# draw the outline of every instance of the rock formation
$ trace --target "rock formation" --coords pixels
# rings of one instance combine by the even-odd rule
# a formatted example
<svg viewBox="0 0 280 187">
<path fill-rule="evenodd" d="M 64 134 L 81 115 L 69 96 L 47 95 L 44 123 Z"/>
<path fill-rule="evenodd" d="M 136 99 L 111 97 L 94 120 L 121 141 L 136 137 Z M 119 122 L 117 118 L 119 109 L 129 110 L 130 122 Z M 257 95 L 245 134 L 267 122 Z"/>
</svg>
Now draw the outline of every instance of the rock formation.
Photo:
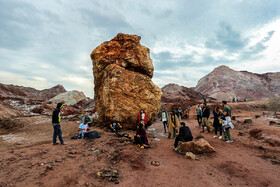
<svg viewBox="0 0 280 187">
<path fill-rule="evenodd" d="M 194 105 L 199 103 L 203 103 L 203 99 L 205 96 L 195 91 L 193 90 L 195 89 L 184 87 L 185 86 L 180 86 L 176 84 L 168 84 L 161 88 L 163 94 L 161 100 L 161 105 L 165 107 L 169 110 L 170 108 L 174 106 L 176 107 L 180 106 L 184 108 L 186 108 L 187 104 Z M 212 102 L 216 99 L 211 98 L 207 98 L 208 103 L 209 101 L 213 101 Z"/>
<path fill-rule="evenodd" d="M 191 152 L 195 154 L 199 154 L 215 152 L 215 149 L 205 140 L 201 138 L 202 139 L 194 140 L 196 141 L 186 142 L 181 144 L 177 147 L 179 152 L 182 153 Z"/>
<path fill-rule="evenodd" d="M 74 105 L 80 101 L 86 99 L 86 97 L 83 92 L 77 91 L 78 90 L 74 90 L 72 91 L 68 91 L 64 93 L 62 93 L 49 100 L 49 101 L 54 102 L 61 102 L 62 100 L 64 101 L 66 105 Z"/>
<path fill-rule="evenodd" d="M 94 99 L 96 103 L 99 119 L 106 126 L 110 120 L 112 116 L 116 116 L 116 119 L 122 123 L 125 128 L 135 129 L 137 124 L 137 119 L 140 109 L 144 109 L 147 115 L 148 122 L 150 123 L 155 120 L 160 107 L 161 91 L 151 80 L 154 68 L 150 56 L 148 48 L 140 44 L 140 36 L 124 34 L 120 33 L 110 41 L 104 42 L 90 53 L 93 65 L 94 82 L 95 86 L 94 91 Z"/>
<path fill-rule="evenodd" d="M 257 74 L 245 71 L 236 71 L 226 66 L 220 66 L 212 71 L 212 72 L 200 79 L 195 88 L 195 91 L 199 92 L 204 95 L 215 98 L 220 101 L 223 100 L 230 100 L 234 97 L 238 96 L 240 100 L 244 100 L 244 97 L 247 97 L 249 99 L 254 99 L 269 98 L 279 96 L 280 92 L 280 72 L 274 73 Z"/>
</svg>

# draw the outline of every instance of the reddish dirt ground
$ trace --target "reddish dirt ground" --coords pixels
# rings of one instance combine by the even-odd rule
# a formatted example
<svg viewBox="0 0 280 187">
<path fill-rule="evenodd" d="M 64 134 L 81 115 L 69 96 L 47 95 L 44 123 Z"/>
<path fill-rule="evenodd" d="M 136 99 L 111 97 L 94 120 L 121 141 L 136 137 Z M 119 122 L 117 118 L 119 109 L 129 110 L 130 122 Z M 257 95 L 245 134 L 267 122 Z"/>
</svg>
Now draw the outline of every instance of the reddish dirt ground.
<svg viewBox="0 0 280 187">
<path fill-rule="evenodd" d="M 45 117 L 37 117 L 29 118 L 30 124 L 10 138 L 10 144 L 2 137 L 0 149 L 0 186 L 125 186 L 141 186 L 145 187 L 164 186 L 247 186 L 280 186 L 280 149 L 279 140 L 280 128 L 268 125 L 269 119 L 265 115 L 257 119 L 252 118 L 253 124 L 242 124 L 244 119 L 261 113 L 250 113 L 242 112 L 236 115 L 239 122 L 235 121 L 236 127 L 232 132 L 234 143 L 228 144 L 223 141 L 212 138 L 214 133 L 201 134 L 216 149 L 215 153 L 203 155 L 196 155 L 200 160 L 189 160 L 176 152 L 173 147 L 174 139 L 168 139 L 163 132 L 162 123 L 158 121 L 149 128 L 149 136 L 152 141 L 153 147 L 148 149 L 141 149 L 131 144 L 124 138 L 118 138 L 114 134 L 98 129 L 102 137 L 94 140 L 68 140 L 70 136 L 74 134 L 77 124 L 68 122 L 62 122 L 62 129 L 64 133 L 65 141 L 69 144 L 64 146 L 60 145 L 53 146 L 50 141 L 52 130 L 49 119 Z M 102 169 L 117 169 L 120 175 L 118 184 L 97 177 L 96 173 Z M 197 123 L 193 118 L 185 121 L 192 131 L 194 137 L 200 135 Z M 250 136 L 251 129 L 257 129 L 261 130 L 260 136 Z M 154 166 L 149 163 L 153 160 L 160 162 L 160 166 Z M 39 126 L 33 127 L 35 121 L 45 121 Z M 161 140 L 156 142 L 155 138 Z"/>
</svg>

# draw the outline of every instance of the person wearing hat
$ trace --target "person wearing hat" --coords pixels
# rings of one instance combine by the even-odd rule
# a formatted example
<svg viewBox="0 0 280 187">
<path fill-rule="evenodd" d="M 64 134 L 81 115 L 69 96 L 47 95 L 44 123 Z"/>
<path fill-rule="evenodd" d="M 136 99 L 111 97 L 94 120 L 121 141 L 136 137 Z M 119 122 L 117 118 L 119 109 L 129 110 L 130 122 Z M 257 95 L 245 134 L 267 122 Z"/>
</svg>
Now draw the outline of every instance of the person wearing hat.
<svg viewBox="0 0 280 187">
<path fill-rule="evenodd" d="M 56 108 L 54 109 L 52 117 L 52 125 L 54 130 L 53 137 L 53 145 L 57 145 L 59 143 L 56 143 L 57 135 L 59 138 L 60 142 L 62 145 L 66 145 L 67 144 L 63 141 L 61 127 L 60 123 L 61 119 L 60 115 L 60 111 L 63 106 L 64 102 L 63 101 L 58 103 Z"/>
</svg>

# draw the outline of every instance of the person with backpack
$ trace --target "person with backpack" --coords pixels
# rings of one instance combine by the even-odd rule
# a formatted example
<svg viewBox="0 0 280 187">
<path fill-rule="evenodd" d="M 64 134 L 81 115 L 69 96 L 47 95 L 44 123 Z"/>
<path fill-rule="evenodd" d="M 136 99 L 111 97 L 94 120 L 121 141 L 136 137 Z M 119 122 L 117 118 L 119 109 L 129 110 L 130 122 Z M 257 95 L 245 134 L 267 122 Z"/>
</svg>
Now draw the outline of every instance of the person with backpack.
<svg viewBox="0 0 280 187">
<path fill-rule="evenodd" d="M 223 122 L 221 118 L 222 118 L 222 113 L 220 111 L 220 107 L 216 107 L 213 111 L 214 118 L 213 125 L 215 129 L 215 136 L 214 134 L 213 138 L 217 138 L 218 137 L 217 134 L 219 128 L 219 132 L 220 134 L 219 139 L 222 139 L 222 122 Z"/>
<path fill-rule="evenodd" d="M 204 133 L 205 132 L 204 130 L 205 126 L 207 129 L 208 134 L 210 131 L 209 126 L 209 122 L 210 110 L 208 106 L 207 107 L 207 103 L 205 103 L 203 104 L 202 113 L 202 131 L 200 132 Z"/>
<path fill-rule="evenodd" d="M 139 114 L 138 115 L 138 122 L 143 124 L 143 127 L 146 128 L 147 122 L 147 117 L 145 111 L 142 109 L 141 109 Z"/>
<path fill-rule="evenodd" d="M 62 145 L 66 145 L 66 144 L 63 140 L 61 128 L 60 121 L 61 121 L 60 112 L 60 111 L 63 106 L 64 102 L 62 101 L 63 102 L 59 102 L 53 112 L 52 117 L 52 125 L 54 130 L 53 135 L 53 145 L 57 145 L 59 143 L 56 143 L 57 135 L 59 138 L 59 140 Z"/>
<path fill-rule="evenodd" d="M 174 144 L 175 151 L 177 151 L 178 142 L 180 141 L 185 142 L 192 141 L 193 139 L 192 133 L 191 132 L 188 126 L 185 126 L 187 125 L 183 122 L 181 122 L 180 125 L 181 125 L 179 131 L 179 135 L 177 136 L 176 137 Z"/>
<path fill-rule="evenodd" d="M 164 133 L 166 133 L 166 128 L 168 120 L 168 113 L 164 107 L 164 111 L 163 109 L 161 116 L 161 120 L 163 123 L 164 129 Z"/>
<path fill-rule="evenodd" d="M 231 137 L 230 130 L 230 128 L 234 129 L 234 126 L 231 121 L 231 115 L 232 117 L 231 108 L 227 105 L 227 101 L 222 101 L 223 108 L 224 109 L 219 111 L 223 114 L 223 121 L 222 126 L 224 130 L 224 140 L 228 143 L 232 143 L 233 141 Z"/>
</svg>

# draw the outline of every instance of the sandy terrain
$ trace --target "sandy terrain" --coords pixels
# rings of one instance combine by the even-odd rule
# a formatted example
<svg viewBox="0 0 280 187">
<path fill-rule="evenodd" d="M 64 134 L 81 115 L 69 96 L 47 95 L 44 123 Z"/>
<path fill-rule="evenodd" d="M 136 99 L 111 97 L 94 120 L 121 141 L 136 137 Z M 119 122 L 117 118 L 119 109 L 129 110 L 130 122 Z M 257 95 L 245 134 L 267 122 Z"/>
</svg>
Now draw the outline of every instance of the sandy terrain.
<svg viewBox="0 0 280 187">
<path fill-rule="evenodd" d="M 280 186 L 280 128 L 276 126 L 269 126 L 270 116 L 261 116 L 261 113 L 236 111 L 237 121 L 235 121 L 236 127 L 232 132 L 234 143 L 228 144 L 223 141 L 212 138 L 214 133 L 202 134 L 209 143 L 216 149 L 215 153 L 204 155 L 196 155 L 200 160 L 189 160 L 174 151 L 173 147 L 174 139 L 168 139 L 163 132 L 162 124 L 158 121 L 149 128 L 149 136 L 152 141 L 153 147 L 148 149 L 141 149 L 133 145 L 125 138 L 118 138 L 113 134 L 97 128 L 102 137 L 94 140 L 68 140 L 76 131 L 77 124 L 63 121 L 62 126 L 63 135 L 68 145 L 59 145 L 53 146 L 51 142 L 52 130 L 49 117 L 40 116 L 27 118 L 28 122 L 22 130 L 11 133 L 1 130 L 0 163 L 0 186 L 126 186 L 209 186 Z M 102 169 L 115 169 L 119 172 L 118 185 L 106 179 L 100 179 L 95 174 Z M 191 129 L 194 136 L 200 135 L 196 120 L 192 119 L 184 120 Z M 252 118 L 253 124 L 243 124 L 244 118 Z M 150 165 L 151 161 L 157 161 L 161 164 L 157 166 Z M 254 119 L 257 114 L 262 117 Z"/>
</svg>

